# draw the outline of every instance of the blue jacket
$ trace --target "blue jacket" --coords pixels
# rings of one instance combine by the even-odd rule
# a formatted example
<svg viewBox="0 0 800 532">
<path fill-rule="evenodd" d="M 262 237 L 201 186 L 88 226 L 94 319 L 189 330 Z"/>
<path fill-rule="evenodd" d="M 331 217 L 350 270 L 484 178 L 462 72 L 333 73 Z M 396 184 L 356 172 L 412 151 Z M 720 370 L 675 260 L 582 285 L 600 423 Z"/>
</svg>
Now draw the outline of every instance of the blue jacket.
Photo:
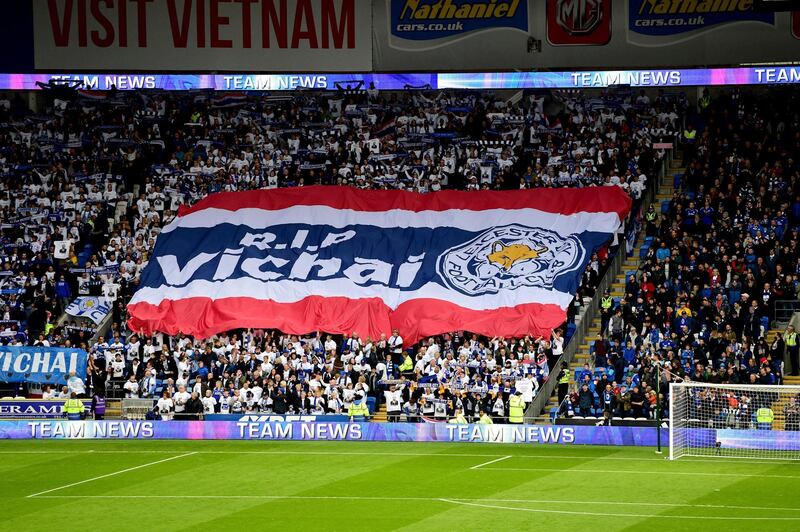
<svg viewBox="0 0 800 532">
<path fill-rule="evenodd" d="M 71 291 L 69 285 L 66 281 L 58 280 L 55 286 L 55 293 L 57 297 L 63 298 L 67 298 L 71 297 Z"/>
</svg>

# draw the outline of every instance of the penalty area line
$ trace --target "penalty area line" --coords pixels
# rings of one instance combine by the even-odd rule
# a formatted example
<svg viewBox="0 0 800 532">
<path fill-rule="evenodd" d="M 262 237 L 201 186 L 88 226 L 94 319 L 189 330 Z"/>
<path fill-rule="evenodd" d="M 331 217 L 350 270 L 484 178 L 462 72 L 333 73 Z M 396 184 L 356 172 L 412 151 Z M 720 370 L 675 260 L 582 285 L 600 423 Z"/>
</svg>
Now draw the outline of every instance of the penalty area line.
<svg viewBox="0 0 800 532">
<path fill-rule="evenodd" d="M 72 483 L 28 495 L 26 498 L 32 498 L 41 496 L 53 492 L 79 485 L 117 475 L 155 465 L 162 463 L 197 454 L 195 451 L 163 459 L 132 467 L 121 470 Z"/>
</svg>

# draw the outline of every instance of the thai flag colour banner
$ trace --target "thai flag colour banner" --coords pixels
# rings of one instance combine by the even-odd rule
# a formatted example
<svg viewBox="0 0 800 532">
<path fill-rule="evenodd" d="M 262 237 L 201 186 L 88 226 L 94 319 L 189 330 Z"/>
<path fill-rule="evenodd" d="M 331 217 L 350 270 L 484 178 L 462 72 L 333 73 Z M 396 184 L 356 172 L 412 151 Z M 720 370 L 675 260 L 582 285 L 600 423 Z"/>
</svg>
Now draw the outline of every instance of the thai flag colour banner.
<svg viewBox="0 0 800 532">
<path fill-rule="evenodd" d="M 364 191 L 349 187 L 309 187 L 214 194 L 185 209 L 163 229 L 128 310 L 131 330 L 147 334 L 157 331 L 173 334 L 181 332 L 203 338 L 234 328 L 275 328 L 292 335 L 319 331 L 375 337 L 397 328 L 408 344 L 428 335 L 461 330 L 492 336 L 546 335 L 562 323 L 592 252 L 612 238 L 631 208 L 630 197 L 617 186 L 582 188 L 467 192 L 449 190 L 425 195 L 402 191 Z"/>
</svg>

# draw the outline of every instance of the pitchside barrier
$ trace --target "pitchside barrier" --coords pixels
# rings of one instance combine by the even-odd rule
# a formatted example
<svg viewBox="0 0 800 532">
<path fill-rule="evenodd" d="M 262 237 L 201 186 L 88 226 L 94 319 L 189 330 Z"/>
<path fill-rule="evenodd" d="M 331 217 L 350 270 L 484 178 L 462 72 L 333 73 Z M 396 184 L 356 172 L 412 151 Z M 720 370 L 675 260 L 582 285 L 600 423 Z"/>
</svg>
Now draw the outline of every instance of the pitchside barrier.
<svg viewBox="0 0 800 532">
<path fill-rule="evenodd" d="M 245 416 L 238 421 L 150 421 L 128 420 L 80 421 L 50 420 L 0 420 L 0 439 L 98 439 L 255 440 L 276 441 L 280 440 L 442 442 L 473 443 L 515 443 L 581 445 L 656 446 L 658 439 L 657 429 L 661 431 L 661 443 L 669 442 L 669 429 L 650 427 L 595 426 L 493 425 L 432 423 L 306 422 L 278 422 L 254 420 L 252 416 Z M 704 428 L 696 430 L 707 440 L 720 442 L 723 456 L 728 456 L 728 447 L 739 451 L 748 450 L 780 449 L 785 454 L 797 454 L 800 449 L 800 431 L 741 430 Z"/>
<path fill-rule="evenodd" d="M 0 425 L 0 439 L 116 439 L 235 440 L 271 440 L 372 441 L 491 443 L 538 443 L 576 445 L 618 445 L 655 446 L 657 441 L 657 429 L 650 427 L 609 427 L 513 425 L 476 425 L 433 423 L 386 423 L 298 422 L 284 423 L 253 421 L 148 421 L 128 420 L 84 421 L 28 420 L 9 421 L 1 420 Z M 669 431 L 661 429 L 664 442 Z"/>
</svg>

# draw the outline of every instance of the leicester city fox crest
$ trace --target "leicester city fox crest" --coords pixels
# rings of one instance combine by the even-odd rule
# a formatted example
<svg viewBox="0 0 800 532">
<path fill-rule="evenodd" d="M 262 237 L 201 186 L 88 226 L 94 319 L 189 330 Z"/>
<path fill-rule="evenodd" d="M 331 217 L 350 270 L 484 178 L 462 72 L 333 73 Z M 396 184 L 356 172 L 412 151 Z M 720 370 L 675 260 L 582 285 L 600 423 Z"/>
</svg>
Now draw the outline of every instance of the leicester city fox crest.
<svg viewBox="0 0 800 532">
<path fill-rule="evenodd" d="M 475 296 L 520 287 L 534 287 L 552 290 L 555 279 L 560 275 L 574 271 L 583 261 L 585 250 L 578 239 L 574 237 L 565 238 L 550 230 L 513 224 L 488 230 L 466 243 L 449 249 L 439 258 L 438 273 L 448 286 L 468 295 Z"/>
</svg>

